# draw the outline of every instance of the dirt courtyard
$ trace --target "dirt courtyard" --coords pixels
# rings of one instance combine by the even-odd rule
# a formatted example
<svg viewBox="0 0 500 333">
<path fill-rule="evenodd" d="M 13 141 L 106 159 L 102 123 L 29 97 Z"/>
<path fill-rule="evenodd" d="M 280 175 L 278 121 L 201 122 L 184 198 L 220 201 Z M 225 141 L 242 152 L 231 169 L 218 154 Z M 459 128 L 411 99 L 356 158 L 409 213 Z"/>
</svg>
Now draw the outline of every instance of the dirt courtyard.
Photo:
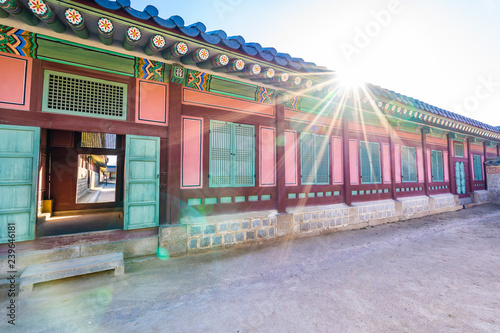
<svg viewBox="0 0 500 333">
<path fill-rule="evenodd" d="M 491 204 L 461 211 L 363 229 L 256 246 L 228 249 L 164 260 L 152 257 L 126 261 L 126 275 L 119 277 L 106 273 L 36 285 L 32 294 L 26 299 L 17 299 L 16 327 L 9 326 L 3 313 L 0 331 L 39 332 L 339 332 L 500 332 L 500 205 Z M 3 289 L 0 307 L 6 312 L 6 295 Z"/>
</svg>

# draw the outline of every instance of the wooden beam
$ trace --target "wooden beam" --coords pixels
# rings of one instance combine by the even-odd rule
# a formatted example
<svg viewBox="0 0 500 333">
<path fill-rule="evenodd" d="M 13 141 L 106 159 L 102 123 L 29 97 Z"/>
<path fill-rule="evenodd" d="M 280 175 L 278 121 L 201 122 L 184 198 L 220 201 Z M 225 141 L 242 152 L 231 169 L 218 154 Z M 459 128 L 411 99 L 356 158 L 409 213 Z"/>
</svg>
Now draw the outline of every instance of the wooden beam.
<svg viewBox="0 0 500 333">
<path fill-rule="evenodd" d="M 278 104 L 275 105 L 276 121 L 277 133 L 276 138 L 277 138 L 276 142 L 277 162 L 277 185 L 276 189 L 277 205 L 278 213 L 282 214 L 286 212 L 286 207 L 287 195 L 285 190 L 285 136 L 285 126 L 284 105 Z"/>
<path fill-rule="evenodd" d="M 451 193 L 456 195 L 457 193 L 456 173 L 453 159 L 454 157 L 452 153 L 453 151 L 453 141 L 455 137 L 456 136 L 452 133 L 451 133 L 447 135 L 448 146 L 449 158 L 448 168 L 449 166 L 450 187 Z"/>
<path fill-rule="evenodd" d="M 483 180 L 485 183 L 485 190 L 489 189 L 488 188 L 487 179 L 486 180 L 487 175 L 486 168 L 485 164 L 481 164 L 483 165 L 481 166 L 484 174 Z M 486 161 L 487 157 L 487 147 L 489 144 L 488 140 L 483 142 L 483 147 L 484 161 Z"/>
<path fill-rule="evenodd" d="M 344 161 L 343 165 L 344 169 L 344 201 L 346 205 L 351 206 L 352 202 L 352 196 L 350 174 L 350 167 L 349 162 L 350 164 L 349 137 L 349 121 L 347 117 L 342 117 L 342 133 L 343 141 Z"/>
<path fill-rule="evenodd" d="M 429 196 L 429 184 L 430 180 L 428 178 L 429 170 L 427 150 L 426 134 L 429 133 L 429 129 L 425 127 L 421 129 L 422 143 L 423 154 L 424 172 L 424 192 L 426 196 Z"/>
<path fill-rule="evenodd" d="M 389 132 L 389 147 L 390 151 L 391 169 L 391 187 L 392 199 L 396 201 L 397 200 L 396 191 L 396 172 L 395 174 L 396 167 L 396 163 L 394 147 L 394 128 L 390 127 Z"/>
<path fill-rule="evenodd" d="M 467 157 L 468 163 L 469 181 L 470 193 L 474 192 L 474 176 L 472 170 L 471 172 L 471 168 L 473 168 L 473 160 L 471 152 L 471 138 L 466 138 L 467 142 Z"/>
<path fill-rule="evenodd" d="M 168 156 L 167 167 L 167 224 L 178 224 L 180 221 L 180 172 L 181 150 L 181 123 L 182 101 L 182 85 L 174 83 L 170 83 L 169 88 L 168 115 L 169 119 L 168 134 L 168 141 L 167 156 Z"/>
</svg>

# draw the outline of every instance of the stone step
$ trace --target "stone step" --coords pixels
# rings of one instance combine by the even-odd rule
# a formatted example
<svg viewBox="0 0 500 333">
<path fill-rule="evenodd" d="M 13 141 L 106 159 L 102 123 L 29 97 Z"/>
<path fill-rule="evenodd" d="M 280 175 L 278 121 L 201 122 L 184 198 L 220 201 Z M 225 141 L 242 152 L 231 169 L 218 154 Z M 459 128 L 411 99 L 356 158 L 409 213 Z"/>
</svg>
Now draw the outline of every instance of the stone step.
<svg viewBox="0 0 500 333">
<path fill-rule="evenodd" d="M 124 275 L 124 267 L 123 252 L 88 257 L 84 257 L 67 260 L 29 266 L 23 273 L 20 278 L 20 293 L 31 292 L 34 284 L 93 273 L 102 271 L 115 270 L 115 275 Z"/>
</svg>

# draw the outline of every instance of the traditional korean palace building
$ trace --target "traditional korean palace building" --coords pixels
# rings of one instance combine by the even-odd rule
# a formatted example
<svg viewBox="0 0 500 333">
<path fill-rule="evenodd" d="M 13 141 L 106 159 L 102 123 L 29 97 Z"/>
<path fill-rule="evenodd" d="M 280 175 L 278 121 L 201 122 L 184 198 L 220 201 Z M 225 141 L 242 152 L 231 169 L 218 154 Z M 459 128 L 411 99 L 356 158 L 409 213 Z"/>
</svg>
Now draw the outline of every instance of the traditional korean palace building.
<svg viewBox="0 0 500 333">
<path fill-rule="evenodd" d="M 154 253 L 174 255 L 216 247 L 294 237 L 394 221 L 462 208 L 466 204 L 489 201 L 485 161 L 499 155 L 500 129 L 433 106 L 398 93 L 369 84 L 357 90 L 350 90 L 339 83 L 335 72 L 238 36 L 229 36 L 222 30 L 208 31 L 202 22 L 187 25 L 179 15 L 163 19 L 152 5 L 141 11 L 132 8 L 129 0 L 61 0 L 0 0 L 0 243 L 9 241 L 8 225 L 15 225 L 15 237 L 20 253 L 38 250 L 57 251 L 60 259 L 83 256 L 119 249 L 129 257 Z M 85 161 L 98 160 L 95 156 L 116 158 L 116 184 L 113 201 L 78 202 L 79 184 L 90 184 L 89 173 L 81 170 Z M 104 194 L 96 191 L 94 199 Z"/>
</svg>

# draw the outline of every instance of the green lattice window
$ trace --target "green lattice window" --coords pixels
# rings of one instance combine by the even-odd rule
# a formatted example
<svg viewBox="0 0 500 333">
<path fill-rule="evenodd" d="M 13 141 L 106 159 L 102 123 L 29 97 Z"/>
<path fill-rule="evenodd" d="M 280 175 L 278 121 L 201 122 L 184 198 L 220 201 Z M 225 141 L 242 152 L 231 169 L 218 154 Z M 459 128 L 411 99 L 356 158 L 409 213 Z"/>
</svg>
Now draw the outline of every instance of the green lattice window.
<svg viewBox="0 0 500 333">
<path fill-rule="evenodd" d="M 328 136 L 308 133 L 302 133 L 301 136 L 300 148 L 301 152 L 301 184 L 316 185 L 326 185 L 330 183 L 329 164 L 329 141 Z"/>
<path fill-rule="evenodd" d="M 361 184 L 377 184 L 381 183 L 381 170 L 380 145 L 378 142 L 374 142 L 360 141 L 360 157 L 361 179 Z"/>
<path fill-rule="evenodd" d="M 81 76 L 46 70 L 44 73 L 43 102 L 42 111 L 60 113 L 73 115 L 125 120 L 127 107 L 127 84 L 113 82 Z"/>
<path fill-rule="evenodd" d="M 459 143 L 455 142 L 454 145 L 454 156 L 457 157 L 464 157 L 464 147 L 463 143 Z"/>
<path fill-rule="evenodd" d="M 482 160 L 480 155 L 473 155 L 473 159 L 474 175 L 474 180 L 477 181 L 482 181 L 483 179 L 483 169 Z"/>
<path fill-rule="evenodd" d="M 417 171 L 416 154 L 416 150 L 414 147 L 410 147 L 402 146 L 401 149 L 401 154 L 402 176 L 402 182 L 412 183 L 417 182 Z"/>
<path fill-rule="evenodd" d="M 255 186 L 255 127 L 251 125 L 247 125 L 234 123 L 210 120 L 210 127 L 209 181 L 209 187 L 244 187 Z"/>
<path fill-rule="evenodd" d="M 444 181 L 444 177 L 443 156 L 443 152 L 441 151 L 432 150 L 432 156 L 431 154 L 432 162 L 432 181 L 435 182 L 440 182 Z"/>
</svg>

